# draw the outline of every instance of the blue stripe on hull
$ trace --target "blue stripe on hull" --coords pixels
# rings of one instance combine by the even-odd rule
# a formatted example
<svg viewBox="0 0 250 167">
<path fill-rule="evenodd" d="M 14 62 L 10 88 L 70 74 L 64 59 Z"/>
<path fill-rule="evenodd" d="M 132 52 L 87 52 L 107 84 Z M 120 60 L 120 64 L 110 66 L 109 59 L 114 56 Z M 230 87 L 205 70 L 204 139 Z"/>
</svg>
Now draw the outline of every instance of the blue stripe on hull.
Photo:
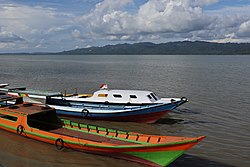
<svg viewBox="0 0 250 167">
<path fill-rule="evenodd" d="M 99 118 L 117 117 L 135 116 L 138 116 L 148 114 L 156 113 L 165 111 L 169 111 L 175 109 L 177 106 L 182 104 L 181 100 L 177 105 L 175 105 L 171 103 L 165 105 L 161 105 L 163 104 L 157 106 L 146 108 L 137 109 L 132 111 L 128 111 L 113 113 L 101 113 L 101 111 L 100 109 L 100 113 L 91 113 L 91 109 L 89 109 L 89 113 L 85 116 L 80 112 L 69 111 L 63 110 L 56 110 L 57 114 L 61 115 L 77 117 L 92 118 L 98 117 Z"/>
</svg>

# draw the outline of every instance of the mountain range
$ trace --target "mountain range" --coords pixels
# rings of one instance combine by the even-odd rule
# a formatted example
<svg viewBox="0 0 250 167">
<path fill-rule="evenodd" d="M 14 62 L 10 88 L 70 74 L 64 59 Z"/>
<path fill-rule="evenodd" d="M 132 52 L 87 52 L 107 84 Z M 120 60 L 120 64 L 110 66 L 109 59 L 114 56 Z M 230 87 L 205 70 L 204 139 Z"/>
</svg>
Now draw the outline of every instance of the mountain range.
<svg viewBox="0 0 250 167">
<path fill-rule="evenodd" d="M 47 54 L 62 55 L 250 55 L 250 43 L 217 43 L 213 42 L 195 41 L 178 41 L 180 42 L 175 42 L 161 43 L 157 44 L 149 42 L 144 42 L 131 44 L 125 43 L 123 44 L 109 45 L 98 47 L 79 48 L 77 49 L 59 52 L 38 52 L 24 53 L 26 52 L 20 53 L 0 53 L 0 55 L 42 55 Z"/>
<path fill-rule="evenodd" d="M 187 41 L 183 41 L 179 42 L 173 42 L 163 43 L 157 44 L 148 42 L 129 44 L 128 43 L 113 45 L 108 45 L 101 47 L 95 47 L 83 48 L 72 50 L 55 53 L 53 54 L 62 54 L 93 55 L 128 55 L 126 54 L 134 55 L 132 54 L 139 55 L 233 55 L 250 54 L 250 43 L 216 43 L 212 42 L 194 41 L 195 42 Z"/>
</svg>

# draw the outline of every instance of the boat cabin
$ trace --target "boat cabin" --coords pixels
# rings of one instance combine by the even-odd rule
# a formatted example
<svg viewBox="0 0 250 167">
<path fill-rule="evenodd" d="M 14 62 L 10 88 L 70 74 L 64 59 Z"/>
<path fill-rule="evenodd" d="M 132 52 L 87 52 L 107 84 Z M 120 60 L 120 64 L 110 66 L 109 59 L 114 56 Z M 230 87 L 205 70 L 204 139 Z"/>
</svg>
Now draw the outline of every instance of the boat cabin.
<svg viewBox="0 0 250 167">
<path fill-rule="evenodd" d="M 156 96 L 153 92 L 149 91 L 131 90 L 109 90 L 105 89 L 103 90 L 99 90 L 95 92 L 94 92 L 93 96 L 89 97 L 86 98 L 86 101 L 105 102 L 112 103 L 124 103 L 145 104 L 149 104 L 157 102 L 160 98 Z"/>
<path fill-rule="evenodd" d="M 36 128 L 38 129 L 47 131 L 57 129 L 62 127 L 62 123 L 60 119 L 58 118 L 54 109 L 52 111 L 50 107 L 45 107 L 41 109 L 46 111 L 43 111 L 32 114 L 29 114 L 27 117 L 27 124 L 31 127 Z"/>
</svg>

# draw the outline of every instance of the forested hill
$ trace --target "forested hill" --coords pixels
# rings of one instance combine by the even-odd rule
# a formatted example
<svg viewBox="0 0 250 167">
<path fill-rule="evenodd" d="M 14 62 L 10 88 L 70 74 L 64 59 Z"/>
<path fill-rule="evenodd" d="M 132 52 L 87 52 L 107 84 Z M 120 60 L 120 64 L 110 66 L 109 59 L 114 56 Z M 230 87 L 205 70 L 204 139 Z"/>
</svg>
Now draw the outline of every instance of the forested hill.
<svg viewBox="0 0 250 167">
<path fill-rule="evenodd" d="M 109 54 L 117 55 L 136 54 L 136 55 L 140 54 L 161 55 L 231 55 L 250 54 L 250 43 L 216 43 L 197 41 L 193 42 L 187 41 L 181 42 L 173 42 L 157 44 L 147 42 L 143 43 L 127 44 L 108 45 L 101 47 L 94 47 L 84 48 L 67 51 L 60 52 L 55 54 L 72 54 L 85 55 L 98 54 L 103 55 L 101 54 L 111 55 Z"/>
</svg>

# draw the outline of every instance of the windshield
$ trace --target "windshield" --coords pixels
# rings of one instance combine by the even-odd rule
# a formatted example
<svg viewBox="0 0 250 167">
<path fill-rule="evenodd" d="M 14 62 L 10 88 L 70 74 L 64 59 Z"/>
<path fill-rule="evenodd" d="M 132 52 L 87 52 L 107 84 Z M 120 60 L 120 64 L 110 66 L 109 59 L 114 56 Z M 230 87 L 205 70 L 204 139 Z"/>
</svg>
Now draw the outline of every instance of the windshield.
<svg viewBox="0 0 250 167">
<path fill-rule="evenodd" d="M 158 99 L 158 98 L 154 93 L 150 93 L 150 94 L 153 98 L 153 99 L 157 101 Z"/>
</svg>

